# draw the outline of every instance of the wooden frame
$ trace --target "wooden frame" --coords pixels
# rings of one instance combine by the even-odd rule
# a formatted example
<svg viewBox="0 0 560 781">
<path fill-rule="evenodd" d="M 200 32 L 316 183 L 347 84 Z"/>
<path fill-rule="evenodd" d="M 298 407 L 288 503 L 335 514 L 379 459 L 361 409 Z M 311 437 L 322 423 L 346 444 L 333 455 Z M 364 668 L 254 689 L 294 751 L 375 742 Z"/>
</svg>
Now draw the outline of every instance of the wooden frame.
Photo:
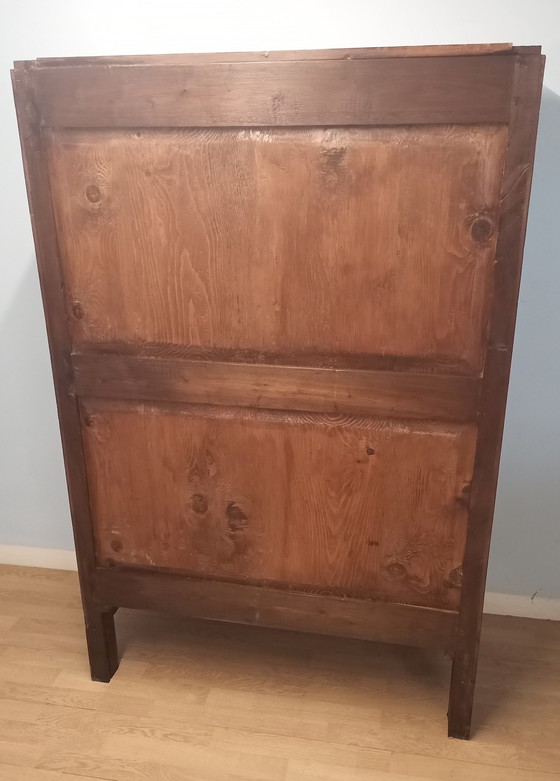
<svg viewBox="0 0 560 781">
<path fill-rule="evenodd" d="M 453 656 L 449 709 L 449 735 L 469 738 L 486 572 L 496 488 L 544 62 L 539 47 L 514 48 L 506 44 L 471 47 L 437 47 L 154 57 L 51 60 L 17 63 L 12 74 L 61 429 L 92 675 L 95 680 L 109 681 L 118 664 L 113 614 L 118 606 L 168 610 L 189 615 L 442 648 Z M 396 125 L 405 123 L 502 123 L 508 125 L 508 146 L 502 182 L 492 303 L 484 371 L 480 378 L 377 370 L 365 374 L 347 368 L 333 374 L 323 368 L 187 363 L 180 359 L 73 352 L 44 145 L 44 127 L 124 127 L 199 126 Z M 199 403 L 224 403 L 325 413 L 343 412 L 478 422 L 478 435 L 463 570 L 462 596 L 459 612 L 282 591 L 275 589 L 188 578 L 175 573 L 144 573 L 97 566 L 81 422 L 83 397 Z M 287 80 L 292 86 L 287 96 L 281 85 Z M 326 96 L 323 100 L 308 100 L 311 94 Z"/>
<path fill-rule="evenodd" d="M 79 396 L 191 403 L 219 403 L 264 408 L 315 412 L 387 415 L 400 418 L 439 419 L 461 422 L 476 419 L 480 385 L 478 378 L 406 372 L 339 370 L 319 368 L 245 364 L 226 362 L 186 361 L 133 356 L 84 354 L 72 355 L 74 389 Z"/>
<path fill-rule="evenodd" d="M 56 127 L 180 127 L 187 121 L 190 126 L 292 126 L 459 123 L 507 121 L 511 62 L 508 56 L 470 57 L 349 60 L 342 71 L 339 62 L 328 60 L 316 61 L 311 71 L 306 61 L 164 66 L 155 65 L 113 66 L 109 83 L 106 66 L 89 65 L 85 74 L 83 67 L 39 68 L 36 74 L 42 120 L 45 125 Z M 320 105 L 312 98 L 319 93 L 329 97 Z M 280 90 L 283 83 L 291 83 L 288 95 Z M 263 90 L 263 72 L 268 79 Z M 429 84 L 432 88 L 422 90 L 420 86 Z"/>
</svg>

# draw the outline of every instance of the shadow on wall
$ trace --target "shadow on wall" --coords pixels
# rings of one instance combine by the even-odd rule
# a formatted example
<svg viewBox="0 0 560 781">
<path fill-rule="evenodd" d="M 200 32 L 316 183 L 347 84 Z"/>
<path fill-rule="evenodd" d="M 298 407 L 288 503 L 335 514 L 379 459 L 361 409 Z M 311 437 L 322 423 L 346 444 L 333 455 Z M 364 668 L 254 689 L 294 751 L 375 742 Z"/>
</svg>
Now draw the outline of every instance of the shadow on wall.
<svg viewBox="0 0 560 781">
<path fill-rule="evenodd" d="M 560 219 L 560 95 L 545 87 L 543 91 L 517 326 L 493 537 L 488 585 L 490 591 L 556 598 L 560 597 L 560 449 L 560 364 L 558 357 L 560 330 L 560 244 L 558 236 Z"/>
<path fill-rule="evenodd" d="M 22 282 L 0 322 L 0 364 L 3 368 L 0 390 L 0 404 L 2 439 L 0 454 L 0 544 L 52 548 L 73 549 L 73 544 L 56 410 L 44 321 L 35 258 L 31 257 L 28 262 Z"/>
</svg>

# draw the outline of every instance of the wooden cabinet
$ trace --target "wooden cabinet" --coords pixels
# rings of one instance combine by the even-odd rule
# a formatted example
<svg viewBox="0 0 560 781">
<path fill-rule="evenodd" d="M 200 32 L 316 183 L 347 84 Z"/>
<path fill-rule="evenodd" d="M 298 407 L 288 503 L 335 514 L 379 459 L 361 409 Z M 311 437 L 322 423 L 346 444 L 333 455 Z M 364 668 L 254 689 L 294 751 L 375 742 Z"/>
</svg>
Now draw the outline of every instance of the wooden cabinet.
<svg viewBox="0 0 560 781">
<path fill-rule="evenodd" d="M 60 417 L 93 678 L 108 681 L 118 665 L 112 613 L 120 606 L 161 609 L 198 616 L 443 648 L 454 658 L 449 715 L 450 735 L 468 738 L 485 581 L 543 66 L 539 47 L 486 46 L 49 60 L 16 63 L 13 76 Z"/>
</svg>

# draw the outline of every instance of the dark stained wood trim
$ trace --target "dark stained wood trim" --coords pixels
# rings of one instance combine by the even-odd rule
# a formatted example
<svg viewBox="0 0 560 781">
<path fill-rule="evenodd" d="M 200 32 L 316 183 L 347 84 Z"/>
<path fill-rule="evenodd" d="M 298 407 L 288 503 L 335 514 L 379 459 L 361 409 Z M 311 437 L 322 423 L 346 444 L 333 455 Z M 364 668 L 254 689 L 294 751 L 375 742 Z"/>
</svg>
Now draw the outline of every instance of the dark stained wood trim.
<svg viewBox="0 0 560 781">
<path fill-rule="evenodd" d="M 98 680 L 109 680 L 118 665 L 112 617 L 98 615 L 93 603 L 94 573 L 96 564 L 78 400 L 68 392 L 71 381 L 70 344 L 57 239 L 48 177 L 33 86 L 30 75 L 26 71 L 14 70 L 12 76 L 27 189 L 46 323 L 62 442 L 85 620 L 92 675 Z"/>
<path fill-rule="evenodd" d="M 388 371 L 400 371 L 418 373 L 429 373 L 464 376 L 480 376 L 469 362 L 453 355 L 433 353 L 429 355 L 396 355 L 388 353 L 383 354 L 302 350 L 294 351 L 280 351 L 257 349 L 218 347 L 206 347 L 199 345 L 175 344 L 148 341 L 134 342 L 119 340 L 97 342 L 93 341 L 82 342 L 76 349 L 77 353 L 128 355 L 139 357 L 234 363 L 263 363 L 280 366 L 300 366 L 316 368 Z"/>
<path fill-rule="evenodd" d="M 322 126 L 508 122 L 514 58 L 506 54 L 482 56 L 323 60 L 313 61 L 212 63 L 201 65 L 90 65 L 31 69 L 38 88 L 42 122 L 49 127 L 125 127 Z"/>
<path fill-rule="evenodd" d="M 84 610 L 91 674 L 92 680 L 108 683 L 118 668 L 119 664 L 118 648 L 114 617 L 117 608 L 113 606 L 100 611 L 96 605 L 92 604 L 89 608 Z"/>
<path fill-rule="evenodd" d="M 490 43 L 484 44 L 429 45 L 425 46 L 360 48 L 313 50 L 286 50 L 270 51 L 194 53 L 150 55 L 55 58 L 40 58 L 34 61 L 15 63 L 23 67 L 28 66 L 46 67 L 77 65 L 164 65 L 219 62 L 290 61 L 304 60 L 313 61 L 326 59 L 330 60 L 411 57 L 469 56 L 485 54 L 501 54 L 519 51 L 519 47 L 515 47 L 510 43 Z M 523 48 L 536 49 L 540 52 L 540 47 L 520 47 Z"/>
<path fill-rule="evenodd" d="M 360 427 L 364 432 L 369 431 L 374 432 L 386 427 L 395 428 L 394 422 L 378 416 L 350 414 L 346 413 L 334 414 L 266 409 L 256 409 L 252 407 L 156 401 L 135 401 L 128 399 L 100 398 L 82 397 L 83 425 L 95 425 L 95 414 L 113 413 L 137 415 L 144 413 L 202 418 L 264 423 L 279 422 L 286 425 L 308 425 L 334 427 L 340 430 L 347 427 Z M 476 424 L 468 424 L 416 419 L 401 419 L 401 430 L 407 430 L 411 432 L 442 433 L 442 427 L 446 434 L 458 435 L 463 427 Z"/>
<path fill-rule="evenodd" d="M 96 572 L 96 591 L 101 607 L 116 602 L 121 607 L 163 611 L 181 615 L 270 627 L 420 646 L 448 649 L 452 648 L 457 616 L 456 612 L 407 605 L 327 596 L 254 586 L 203 580 L 189 579 L 183 576 L 150 571 L 99 568 Z"/>
<path fill-rule="evenodd" d="M 480 382 L 479 378 L 421 373 L 335 369 L 185 360 L 86 353 L 72 355 L 75 393 L 84 397 L 250 406 L 254 408 L 292 410 L 326 413 L 345 413 L 464 422 L 476 420 Z"/>
<path fill-rule="evenodd" d="M 516 58 L 509 133 L 509 140 L 502 186 L 489 343 L 487 351 L 482 387 L 479 430 L 470 501 L 468 529 L 463 570 L 463 585 L 449 703 L 449 735 L 455 737 L 469 739 L 486 577 L 508 386 L 531 181 L 544 65 L 544 56 L 528 55 Z"/>
</svg>

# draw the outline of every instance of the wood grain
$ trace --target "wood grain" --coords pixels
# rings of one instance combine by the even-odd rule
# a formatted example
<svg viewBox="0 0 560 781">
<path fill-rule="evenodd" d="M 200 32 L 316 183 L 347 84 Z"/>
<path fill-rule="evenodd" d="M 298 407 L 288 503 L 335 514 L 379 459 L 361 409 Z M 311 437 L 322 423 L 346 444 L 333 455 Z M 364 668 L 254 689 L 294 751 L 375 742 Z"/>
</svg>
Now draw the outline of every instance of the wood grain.
<svg viewBox="0 0 560 781">
<path fill-rule="evenodd" d="M 93 605 L 93 588 L 92 575 L 95 564 L 95 556 L 81 427 L 77 399 L 68 392 L 71 369 L 70 360 L 71 340 L 65 306 L 64 287 L 64 273 L 60 265 L 59 248 L 53 211 L 51 185 L 48 175 L 34 87 L 28 72 L 14 69 L 12 77 L 27 189 L 47 331 L 58 413 L 60 424 L 74 539 L 83 598 L 83 604 L 91 672 L 99 680 L 109 680 L 118 665 L 114 629 L 110 617 L 98 613 Z"/>
<path fill-rule="evenodd" d="M 504 126 L 432 128 L 215 130 L 193 131 L 56 131 L 49 135 L 49 158 L 66 284 L 67 303 L 75 346 L 118 341 L 141 345 L 146 342 L 229 349 L 243 362 L 245 351 L 280 355 L 286 364 L 302 352 L 337 356 L 339 366 L 346 356 L 374 354 L 421 359 L 429 366 L 445 366 L 447 372 L 478 374 L 481 370 L 496 233 L 495 222 L 506 133 Z"/>
<path fill-rule="evenodd" d="M 213 63 L 199 65 L 84 65 L 33 69 L 44 123 L 52 127 L 242 127 L 433 124 L 438 123 L 499 123 L 508 121 L 513 59 L 510 55 L 363 59 Z"/>
<path fill-rule="evenodd" d="M 450 694 L 449 715 L 449 735 L 465 739 L 469 738 L 492 524 L 496 494 L 519 290 L 526 227 L 545 58 L 538 56 L 516 57 L 508 143 L 500 201 L 499 236 L 494 269 L 493 300 L 480 406 L 481 412 L 472 489 L 469 506 L 469 527 L 464 563 L 465 577 Z"/>
<path fill-rule="evenodd" d="M 32 61 L 15 63 L 21 67 L 47 67 L 77 65 L 162 65 L 199 64 L 222 62 L 235 62 L 301 60 L 329 60 L 401 57 L 439 57 L 492 54 L 516 53 L 520 47 L 515 47 L 510 43 L 482 44 L 431 45 L 425 46 L 306 50 L 280 50 L 248 52 L 193 53 L 157 55 L 82 57 L 58 58 L 42 58 Z M 540 47 L 530 47 L 537 49 L 540 54 Z"/>
<path fill-rule="evenodd" d="M 466 528 L 466 499 L 470 482 L 475 436 L 473 427 L 391 424 L 369 418 L 311 416 L 219 409 L 213 413 L 205 408 L 160 408 L 147 405 L 125 406 L 118 410 L 88 402 L 83 406 L 89 482 L 99 563 L 168 568 L 194 575 L 375 598 L 449 609 L 458 607 L 461 579 L 460 572 Z"/>
<path fill-rule="evenodd" d="M 168 605 L 167 612 L 189 616 L 275 628 L 299 630 L 321 634 L 360 638 L 400 644 L 411 644 L 448 650 L 452 647 L 457 617 L 455 612 L 403 604 L 391 605 L 387 603 L 295 592 L 256 586 L 210 581 L 190 580 L 180 575 L 127 571 L 120 569 L 98 569 L 96 577 L 96 592 L 100 601 L 117 599 L 121 606 L 147 610 L 160 609 L 162 604 Z"/>
<path fill-rule="evenodd" d="M 312 412 L 368 414 L 393 418 L 410 418 L 459 421 L 476 420 L 480 380 L 471 377 L 403 372 L 359 371 L 303 367 L 272 366 L 265 364 L 240 364 L 211 361 L 191 361 L 132 356 L 93 354 L 73 354 L 72 361 L 74 376 L 73 389 L 79 395 L 99 398 L 235 405 L 257 408 L 308 411 Z"/>
</svg>

